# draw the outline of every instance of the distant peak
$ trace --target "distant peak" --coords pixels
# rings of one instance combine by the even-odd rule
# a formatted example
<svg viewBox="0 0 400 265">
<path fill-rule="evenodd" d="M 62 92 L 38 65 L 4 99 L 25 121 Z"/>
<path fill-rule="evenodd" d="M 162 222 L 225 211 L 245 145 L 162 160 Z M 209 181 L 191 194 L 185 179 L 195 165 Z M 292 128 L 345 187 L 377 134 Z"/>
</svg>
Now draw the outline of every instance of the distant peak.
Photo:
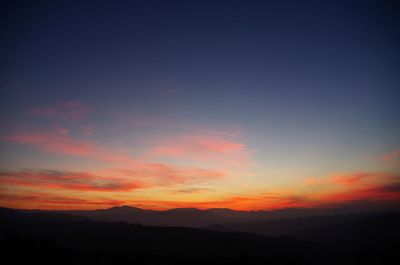
<svg viewBox="0 0 400 265">
<path fill-rule="evenodd" d="M 229 213 L 236 212 L 241 212 L 243 211 L 239 211 L 228 208 L 211 208 L 206 211 L 215 212 L 231 212 Z"/>
<path fill-rule="evenodd" d="M 108 209 L 110 210 L 144 210 L 140 208 L 139 208 L 126 205 L 121 205 L 123 206 L 115 206 Z"/>
<path fill-rule="evenodd" d="M 188 212 L 193 212 L 202 211 L 202 210 L 195 208 L 173 208 L 175 209 L 171 209 L 167 211 L 173 211 Z"/>
<path fill-rule="evenodd" d="M 108 209 L 117 209 L 126 208 L 130 208 L 132 207 L 125 205 L 121 205 L 123 206 L 114 206 Z"/>
</svg>

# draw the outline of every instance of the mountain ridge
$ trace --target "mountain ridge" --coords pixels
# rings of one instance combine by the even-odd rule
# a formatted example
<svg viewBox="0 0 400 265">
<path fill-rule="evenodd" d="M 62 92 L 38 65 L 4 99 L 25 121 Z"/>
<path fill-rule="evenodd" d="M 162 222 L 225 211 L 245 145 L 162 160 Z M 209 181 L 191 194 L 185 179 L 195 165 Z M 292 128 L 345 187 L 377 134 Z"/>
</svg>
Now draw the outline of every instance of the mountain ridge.
<svg viewBox="0 0 400 265">
<path fill-rule="evenodd" d="M 14 209 L 22 212 L 33 213 L 57 213 L 70 215 L 87 218 L 94 221 L 117 222 L 125 222 L 145 225 L 166 226 L 175 226 L 201 228 L 218 227 L 225 229 L 234 230 L 251 231 L 255 228 L 263 233 L 271 231 L 270 229 L 264 229 L 264 222 L 268 222 L 268 227 L 278 226 L 283 227 L 286 223 L 290 223 L 289 219 L 302 218 L 324 216 L 323 220 L 328 220 L 330 216 L 350 215 L 368 213 L 373 213 L 376 211 L 355 211 L 354 209 L 342 207 L 334 208 L 293 208 L 270 211 L 263 210 L 251 211 L 235 210 L 227 208 L 212 208 L 208 209 L 186 208 L 176 208 L 164 210 L 152 210 L 144 209 L 127 205 L 121 205 L 104 209 L 88 210 L 54 210 L 22 209 Z M 284 220 L 282 224 L 278 220 Z"/>
</svg>

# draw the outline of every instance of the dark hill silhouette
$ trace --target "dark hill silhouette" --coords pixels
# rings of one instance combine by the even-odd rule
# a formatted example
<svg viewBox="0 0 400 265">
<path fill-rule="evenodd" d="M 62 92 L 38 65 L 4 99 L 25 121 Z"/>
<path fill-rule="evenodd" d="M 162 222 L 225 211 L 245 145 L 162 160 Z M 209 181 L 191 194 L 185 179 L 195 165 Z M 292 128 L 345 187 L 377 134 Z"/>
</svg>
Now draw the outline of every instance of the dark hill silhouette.
<svg viewBox="0 0 400 265">
<path fill-rule="evenodd" d="M 289 238 L 281 238 L 275 239 L 263 236 L 236 232 L 228 233 L 193 228 L 144 226 L 125 223 L 113 223 L 71 218 L 63 214 L 54 213 L 48 220 L 46 213 L 29 213 L 6 209 L 0 209 L 0 242 L 3 257 L 12 260 L 14 264 L 31 264 L 39 261 L 43 264 L 171 264 L 313 264 L 313 257 L 309 257 L 306 248 L 313 248 L 312 244 Z M 59 215 L 56 222 L 53 217 Z"/>
<path fill-rule="evenodd" d="M 24 211 L 0 208 L 0 247 L 3 257 L 12 260 L 14 264 L 31 264 L 37 262 L 45 264 L 86 264 L 342 264 L 396 264 L 400 262 L 397 249 L 400 244 L 400 212 L 382 213 L 371 213 L 331 216 L 322 216 L 242 223 L 233 223 L 213 226 L 217 230 L 225 230 L 225 232 L 194 228 L 149 226 L 120 222 L 103 222 L 72 214 L 43 211 Z M 106 211 L 118 214 L 135 211 L 140 212 L 144 210 L 125 207 L 115 207 Z M 173 209 L 166 213 L 185 213 L 198 214 L 201 210 L 191 209 Z M 267 234 L 274 230 L 280 232 L 274 234 L 286 234 L 292 236 L 282 236 L 274 238 L 254 233 L 254 232 Z M 251 233 L 231 231 L 240 227 L 244 231 L 250 228 Z"/>
<path fill-rule="evenodd" d="M 24 210 L 25 212 L 48 213 L 59 213 L 79 216 L 98 221 L 139 223 L 144 225 L 167 226 L 178 226 L 204 228 L 217 224 L 224 225 L 234 223 L 250 223 L 254 222 L 254 227 L 258 226 L 256 222 L 261 221 L 287 219 L 290 218 L 298 218 L 316 216 L 335 216 L 339 215 L 352 214 L 360 211 L 359 209 L 350 207 L 324 208 L 311 208 L 313 209 L 297 208 L 286 209 L 271 211 L 239 211 L 223 208 L 216 208 L 203 210 L 192 208 L 179 208 L 161 211 L 151 210 L 147 210 L 129 206 L 118 206 L 107 209 L 93 210 L 42 211 L 44 210 Z M 234 226 L 237 228 L 241 226 Z"/>
<path fill-rule="evenodd" d="M 227 223 L 223 225 L 225 229 L 255 233 L 271 236 L 278 236 L 287 235 L 296 236 L 304 230 L 315 229 L 326 226 L 356 220 L 363 220 L 368 217 L 379 216 L 384 213 L 373 213 L 366 213 L 350 214 L 327 216 L 314 216 L 295 218 L 278 219 L 249 222 Z M 208 227 L 212 228 L 213 226 Z"/>
</svg>

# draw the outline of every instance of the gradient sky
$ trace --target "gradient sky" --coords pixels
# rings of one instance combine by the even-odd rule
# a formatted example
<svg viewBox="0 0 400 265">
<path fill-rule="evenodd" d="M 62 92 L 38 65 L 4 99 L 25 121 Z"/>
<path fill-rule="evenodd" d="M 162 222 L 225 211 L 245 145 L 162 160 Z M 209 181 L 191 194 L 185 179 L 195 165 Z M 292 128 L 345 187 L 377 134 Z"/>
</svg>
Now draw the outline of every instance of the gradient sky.
<svg viewBox="0 0 400 265">
<path fill-rule="evenodd" d="M 251 209 L 274 209 L 292 207 L 324 207 L 351 204 L 374 206 L 400 202 L 400 181 L 399 54 L 398 7 L 391 1 L 148 1 L 10 1 L 1 8 L 3 39 L 1 43 L 0 85 L 2 90 L 0 136 L 0 206 L 22 208 L 61 209 L 91 209 L 122 205 L 129 205 L 152 209 L 165 209 L 178 207 Z"/>
</svg>

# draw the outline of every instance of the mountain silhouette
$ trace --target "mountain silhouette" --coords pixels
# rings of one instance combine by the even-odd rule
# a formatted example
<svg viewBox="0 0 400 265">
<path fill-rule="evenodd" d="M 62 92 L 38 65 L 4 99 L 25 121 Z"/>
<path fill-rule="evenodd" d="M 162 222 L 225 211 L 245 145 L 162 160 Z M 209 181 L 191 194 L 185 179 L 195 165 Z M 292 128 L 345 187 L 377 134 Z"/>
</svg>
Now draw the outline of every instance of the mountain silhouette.
<svg viewBox="0 0 400 265">
<path fill-rule="evenodd" d="M 137 264 L 312 264 L 312 258 L 301 252 L 305 245 L 312 245 L 297 239 L 285 238 L 272 238 L 264 236 L 237 232 L 228 233 L 194 228 L 146 226 L 123 223 L 100 222 L 84 218 L 71 217 L 65 214 L 53 213 L 24 212 L 2 208 L 0 212 L 0 243 L 4 259 L 12 260 L 14 264 L 30 264 L 37 262 L 44 264 L 114 264 L 124 263 Z"/>
<path fill-rule="evenodd" d="M 388 212 L 377 212 L 294 218 L 274 219 L 239 223 L 235 222 L 209 225 L 208 229 L 146 225 L 134 222 L 111 221 L 114 214 L 116 220 L 134 214 L 138 216 L 151 214 L 171 218 L 186 217 L 185 221 L 192 221 L 200 215 L 204 217 L 208 214 L 214 218 L 226 217 L 218 220 L 227 220 L 226 215 L 242 215 L 246 213 L 225 209 L 200 210 L 188 208 L 163 211 L 150 211 L 132 207 L 122 206 L 104 210 L 86 211 L 58 211 L 20 210 L 0 208 L 0 245 L 3 257 L 10 260 L 15 264 L 31 264 L 36 261 L 45 264 L 69 264 L 226 264 L 382 264 L 396 264 L 400 262 L 397 249 L 400 244 L 400 211 Z M 108 221 L 94 220 L 104 218 Z"/>
<path fill-rule="evenodd" d="M 325 208 L 314 208 L 310 209 L 300 208 L 294 208 L 271 211 L 240 211 L 224 208 L 213 208 L 204 210 L 193 208 L 178 208 L 166 210 L 149 210 L 128 206 L 116 206 L 108 209 L 90 210 L 29 210 L 23 210 L 24 212 L 37 213 L 56 213 L 65 214 L 83 217 L 98 221 L 113 222 L 126 222 L 146 225 L 165 226 L 179 226 L 201 228 L 207 228 L 215 224 L 222 225 L 227 225 L 232 229 L 236 229 L 250 231 L 246 226 L 250 226 L 253 229 L 262 230 L 263 224 L 258 222 L 297 218 L 305 218 L 317 216 L 326 217 L 325 220 L 329 220 L 329 216 L 337 216 L 330 220 L 338 221 L 338 216 L 350 216 L 357 214 L 367 213 L 371 211 L 361 211 L 357 209 L 349 207 Z M 399 209 L 397 208 L 390 208 L 388 209 L 379 209 L 377 212 Z M 267 226 L 272 228 L 274 221 Z M 243 224 L 248 222 L 249 225 Z M 302 223 L 301 219 L 298 221 Z M 308 224 L 311 222 L 304 222 Z M 241 223 L 236 225 L 235 223 Z"/>
</svg>

